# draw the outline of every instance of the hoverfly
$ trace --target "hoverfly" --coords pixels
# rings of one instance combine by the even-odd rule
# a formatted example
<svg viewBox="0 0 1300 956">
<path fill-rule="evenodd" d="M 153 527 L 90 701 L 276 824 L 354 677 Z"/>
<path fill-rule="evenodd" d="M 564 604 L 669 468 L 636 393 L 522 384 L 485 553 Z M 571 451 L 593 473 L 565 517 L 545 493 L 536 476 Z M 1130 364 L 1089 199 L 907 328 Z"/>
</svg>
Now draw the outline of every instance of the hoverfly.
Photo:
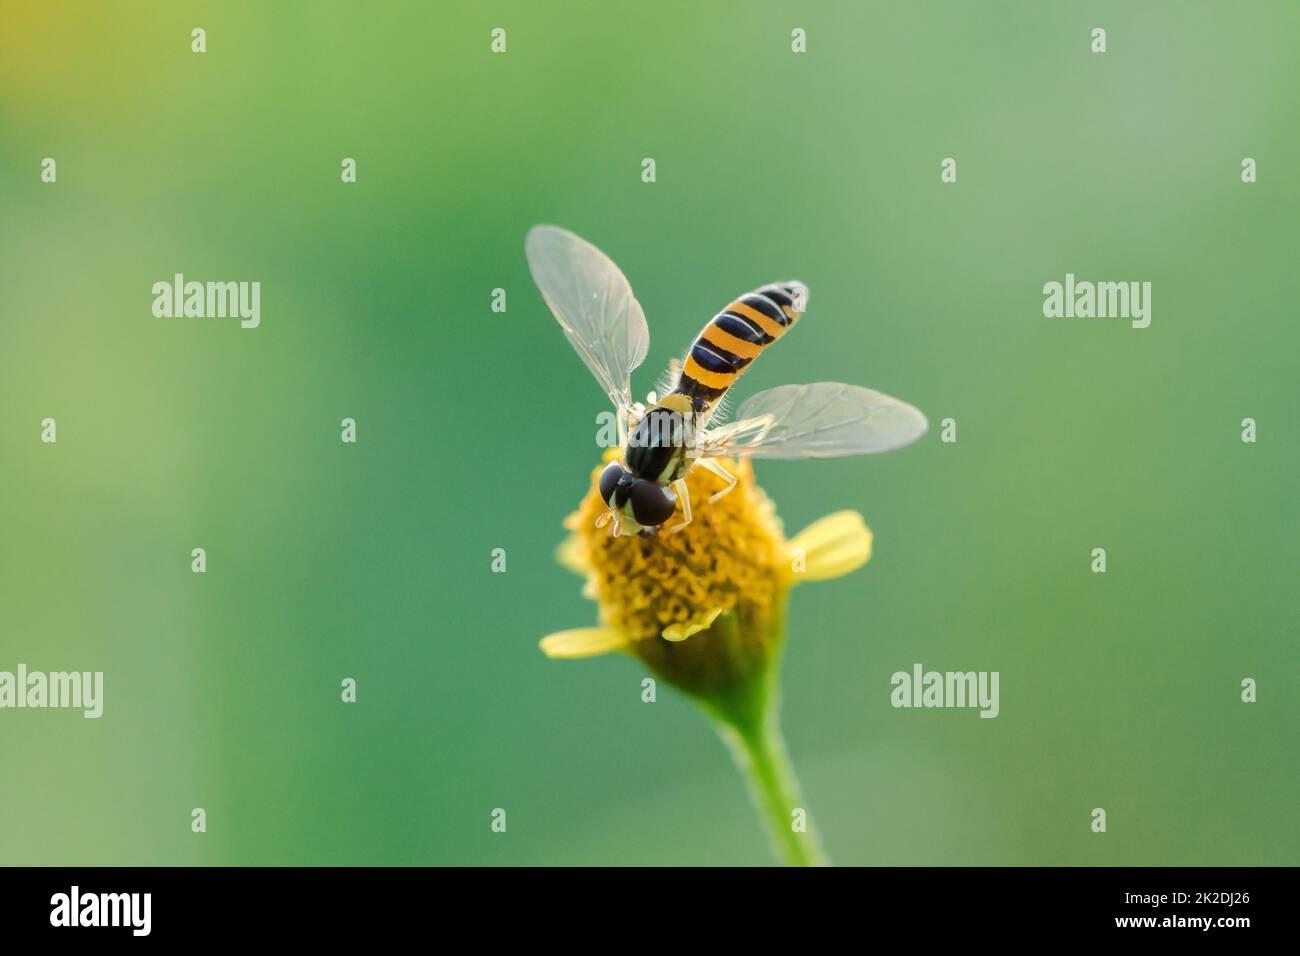
<svg viewBox="0 0 1300 956">
<path fill-rule="evenodd" d="M 928 421 L 916 407 L 871 389 L 834 382 L 781 386 L 758 393 L 741 404 L 733 421 L 717 426 L 711 421 L 725 393 L 760 353 L 792 328 L 807 305 L 807 288 L 798 281 L 771 283 L 736 299 L 707 323 L 683 359 L 671 363 L 662 399 L 651 391 L 645 404 L 632 400 L 631 373 L 646 357 L 650 337 L 643 311 L 623 273 L 603 252 L 571 232 L 552 225 L 537 225 L 526 236 L 525 250 L 532 276 L 571 345 L 586 364 L 615 407 L 622 455 L 601 473 L 598 490 L 609 509 L 596 521 L 599 528 L 612 521 L 612 535 L 656 534 L 681 503 L 682 520 L 662 533 L 678 532 L 692 522 L 692 508 L 685 476 L 696 464 L 714 473 L 727 484 L 708 499 L 710 504 L 733 489 L 737 481 L 716 459 L 720 456 L 789 459 L 834 457 L 883 452 L 909 444 L 927 431 Z"/>
</svg>

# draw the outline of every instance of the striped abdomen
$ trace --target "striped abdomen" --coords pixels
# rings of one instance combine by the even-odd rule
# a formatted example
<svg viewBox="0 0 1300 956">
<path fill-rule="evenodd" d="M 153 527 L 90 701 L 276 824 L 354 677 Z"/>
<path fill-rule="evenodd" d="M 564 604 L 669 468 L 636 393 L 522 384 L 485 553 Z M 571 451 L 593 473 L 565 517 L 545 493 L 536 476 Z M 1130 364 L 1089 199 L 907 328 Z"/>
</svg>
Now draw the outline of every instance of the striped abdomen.
<svg viewBox="0 0 1300 956">
<path fill-rule="evenodd" d="M 806 287 L 795 281 L 767 285 L 735 300 L 706 325 L 690 349 L 674 391 L 690 396 L 699 407 L 712 407 L 760 353 L 792 327 L 806 307 L 808 293 Z"/>
</svg>

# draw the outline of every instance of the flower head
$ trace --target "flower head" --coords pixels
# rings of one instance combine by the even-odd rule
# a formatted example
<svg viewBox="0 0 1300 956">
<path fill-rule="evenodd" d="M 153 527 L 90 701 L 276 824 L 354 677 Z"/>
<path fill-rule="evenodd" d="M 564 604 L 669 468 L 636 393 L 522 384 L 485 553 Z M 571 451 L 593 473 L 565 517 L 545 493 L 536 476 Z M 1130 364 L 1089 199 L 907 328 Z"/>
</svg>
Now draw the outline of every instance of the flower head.
<svg viewBox="0 0 1300 956">
<path fill-rule="evenodd" d="M 703 696 L 733 686 L 767 666 L 782 636 L 786 595 L 795 582 L 839 576 L 861 566 L 870 556 L 871 534 L 855 511 L 828 516 L 787 542 L 772 502 L 755 482 L 751 462 L 743 459 L 719 462 L 738 479 L 734 489 L 710 504 L 709 497 L 726 487 L 724 481 L 703 468 L 693 468 L 686 478 L 693 506 L 693 521 L 680 531 L 644 537 L 614 536 L 595 522 L 607 508 L 596 485 L 602 467 L 593 470 L 591 486 L 576 511 L 564 521 L 571 534 L 557 554 L 564 565 L 587 577 L 585 593 L 599 604 L 600 626 L 552 634 L 541 642 L 542 651 L 553 657 L 573 658 L 620 650 L 639 658 L 667 680 L 692 693 Z M 668 530 L 683 520 L 680 509 L 664 526 Z"/>
</svg>

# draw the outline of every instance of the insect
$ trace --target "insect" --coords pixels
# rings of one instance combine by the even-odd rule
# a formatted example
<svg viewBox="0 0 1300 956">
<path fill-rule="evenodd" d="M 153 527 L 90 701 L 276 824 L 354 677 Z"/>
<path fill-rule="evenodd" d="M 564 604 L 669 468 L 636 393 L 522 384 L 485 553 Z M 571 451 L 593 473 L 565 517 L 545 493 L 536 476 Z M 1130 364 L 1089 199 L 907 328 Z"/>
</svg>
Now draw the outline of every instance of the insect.
<svg viewBox="0 0 1300 956">
<path fill-rule="evenodd" d="M 603 252 L 570 231 L 551 225 L 537 225 L 526 236 L 525 249 L 532 276 L 565 335 L 615 406 L 622 455 L 601 473 L 598 489 L 608 509 L 597 521 L 599 528 L 611 523 L 613 535 L 673 534 L 692 523 L 692 507 L 685 477 L 694 466 L 706 468 L 726 483 L 707 500 L 711 503 L 734 489 L 737 480 L 716 460 L 723 456 L 786 459 L 835 457 L 883 452 L 909 444 L 927 431 L 927 419 L 916 407 L 871 389 L 834 382 L 781 386 L 760 392 L 741 404 L 732 422 L 715 425 L 712 420 L 728 390 L 758 356 L 792 329 L 805 310 L 809 290 L 799 281 L 770 283 L 734 300 L 706 324 L 682 360 L 671 363 L 662 398 L 651 392 L 644 404 L 632 400 L 631 373 L 645 360 L 650 336 L 642 308 L 623 274 Z M 681 503 L 682 521 L 664 528 Z"/>
</svg>

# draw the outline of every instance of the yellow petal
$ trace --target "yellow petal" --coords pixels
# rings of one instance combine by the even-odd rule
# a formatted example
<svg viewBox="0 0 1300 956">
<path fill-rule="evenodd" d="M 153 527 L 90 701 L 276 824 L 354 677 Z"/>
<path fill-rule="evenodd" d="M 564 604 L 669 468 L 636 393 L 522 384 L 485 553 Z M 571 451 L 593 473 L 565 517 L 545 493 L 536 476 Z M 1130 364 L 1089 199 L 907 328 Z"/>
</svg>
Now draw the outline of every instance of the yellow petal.
<svg viewBox="0 0 1300 956">
<path fill-rule="evenodd" d="M 841 511 L 820 519 L 797 534 L 788 544 L 793 581 L 824 580 L 844 575 L 865 564 L 871 556 L 872 536 L 861 515 L 854 511 Z"/>
<path fill-rule="evenodd" d="M 549 657 L 555 659 L 575 659 L 596 656 L 612 651 L 620 650 L 626 647 L 627 641 L 620 633 L 612 629 L 596 627 L 567 630 L 549 635 L 540 641 L 540 649 Z"/>
<path fill-rule="evenodd" d="M 665 640 L 673 642 L 683 641 L 694 634 L 709 628 L 722 612 L 722 608 L 719 607 L 685 622 L 674 623 L 663 629 L 662 636 Z"/>
<path fill-rule="evenodd" d="M 587 563 L 584 559 L 582 543 L 578 536 L 571 534 L 563 540 L 556 550 L 555 555 L 557 560 L 563 567 L 580 576 L 585 576 L 589 569 Z"/>
</svg>

